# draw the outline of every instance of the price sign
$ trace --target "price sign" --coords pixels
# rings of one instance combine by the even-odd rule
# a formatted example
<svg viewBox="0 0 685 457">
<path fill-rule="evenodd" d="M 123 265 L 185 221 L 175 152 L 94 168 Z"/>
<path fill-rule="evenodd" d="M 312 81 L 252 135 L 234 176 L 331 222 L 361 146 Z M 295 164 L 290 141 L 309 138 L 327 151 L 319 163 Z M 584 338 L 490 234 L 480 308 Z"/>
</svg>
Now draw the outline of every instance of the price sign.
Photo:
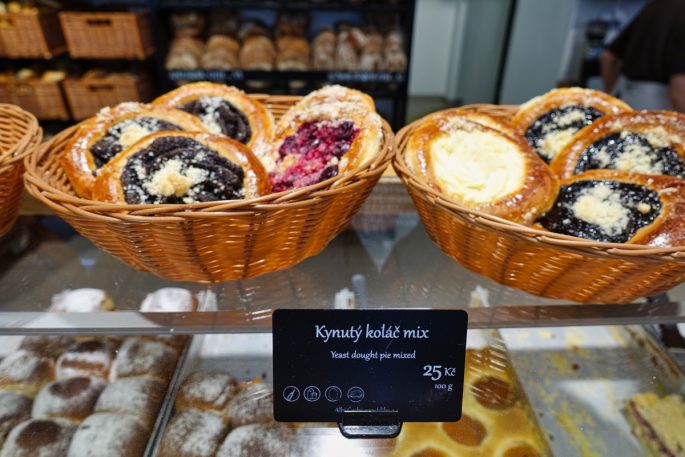
<svg viewBox="0 0 685 457">
<path fill-rule="evenodd" d="M 288 422 L 342 422 L 345 416 L 363 412 L 367 421 L 373 421 L 374 414 L 385 417 L 389 415 L 399 422 L 457 421 L 460 417 L 464 373 L 467 314 L 460 310 L 276 310 L 273 315 L 274 377 L 274 412 L 276 420 Z"/>
</svg>

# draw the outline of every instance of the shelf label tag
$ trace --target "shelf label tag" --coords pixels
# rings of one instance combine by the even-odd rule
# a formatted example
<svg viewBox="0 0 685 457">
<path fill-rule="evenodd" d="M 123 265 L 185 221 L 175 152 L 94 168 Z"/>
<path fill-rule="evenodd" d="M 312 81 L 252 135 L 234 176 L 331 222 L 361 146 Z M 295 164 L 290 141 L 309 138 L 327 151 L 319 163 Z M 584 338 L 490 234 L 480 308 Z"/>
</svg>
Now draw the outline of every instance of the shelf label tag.
<svg viewBox="0 0 685 457">
<path fill-rule="evenodd" d="M 364 416 L 363 423 L 374 424 L 374 416 L 378 416 L 378 425 L 387 425 L 388 420 L 400 424 L 405 421 L 418 422 L 454 421 L 460 419 L 464 374 L 467 313 L 461 310 L 296 310 L 280 309 L 273 312 L 273 342 L 274 416 L 278 422 L 345 422 L 346 418 Z"/>
</svg>

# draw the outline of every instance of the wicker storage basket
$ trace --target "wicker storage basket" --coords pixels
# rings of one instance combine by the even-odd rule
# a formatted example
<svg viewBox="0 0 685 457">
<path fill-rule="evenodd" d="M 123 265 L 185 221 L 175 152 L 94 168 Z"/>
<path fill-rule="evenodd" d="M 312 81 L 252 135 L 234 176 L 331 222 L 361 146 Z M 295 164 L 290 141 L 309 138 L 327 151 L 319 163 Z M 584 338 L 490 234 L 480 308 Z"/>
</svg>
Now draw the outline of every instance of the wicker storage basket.
<svg viewBox="0 0 685 457">
<path fill-rule="evenodd" d="M 49 82 L 36 79 L 36 80 L 17 81 L 5 83 L 0 83 L 0 102 L 17 105 L 30 112 L 39 119 L 46 120 L 69 120 L 69 115 L 59 82 Z"/>
<path fill-rule="evenodd" d="M 68 78 L 63 83 L 66 98 L 68 102 L 72 117 L 77 120 L 81 120 L 93 115 L 104 106 L 113 106 L 126 101 L 137 101 L 148 102 L 152 96 L 151 87 L 147 79 L 138 75 L 121 74 L 115 77 L 99 78 Z"/>
<path fill-rule="evenodd" d="M 600 243 L 531 228 L 464 207 L 446 198 L 409 172 L 403 153 L 409 136 L 416 127 L 418 121 L 403 128 L 396 137 L 396 155 L 393 161 L 394 168 L 408 189 L 429 236 L 443 252 L 471 270 L 488 277 L 503 285 L 514 287 L 539 296 L 589 303 L 627 303 L 641 297 L 666 291 L 685 280 L 685 247 L 661 248 L 624 244 Z M 515 108 L 476 104 L 475 109 L 507 119 L 515 112 Z"/>
<path fill-rule="evenodd" d="M 34 116 L 16 106 L 5 104 L 0 104 L 0 236 L 5 235 L 13 225 L 17 217 L 22 189 L 22 179 L 24 171 L 24 159 L 40 143 L 42 136 L 37 120 Z"/>
<path fill-rule="evenodd" d="M 65 51 L 65 43 L 57 14 L 54 10 L 41 10 L 37 13 L 8 13 L 0 15 L 0 56 L 14 58 L 50 58 Z"/>
<path fill-rule="evenodd" d="M 203 203 L 191 205 L 116 205 L 76 198 L 58 161 L 59 155 L 75 132 L 75 127 L 63 131 L 27 158 L 26 186 L 29 192 L 101 248 L 137 269 L 148 271 L 166 279 L 192 281 L 205 283 L 254 277 L 266 273 L 287 268 L 321 251 L 348 223 L 373 188 L 392 158 L 393 135 L 388 125 L 384 123 L 385 142 L 382 151 L 372 164 L 351 174 L 292 192 L 274 194 L 253 200 Z M 300 98 L 255 96 L 261 99 L 277 118 Z"/>
<path fill-rule="evenodd" d="M 154 52 L 153 39 L 149 17 L 146 13 L 116 12 L 86 13 L 82 12 L 61 12 L 59 16 L 66 41 L 69 54 L 75 58 L 128 58 L 143 59 Z"/>
</svg>

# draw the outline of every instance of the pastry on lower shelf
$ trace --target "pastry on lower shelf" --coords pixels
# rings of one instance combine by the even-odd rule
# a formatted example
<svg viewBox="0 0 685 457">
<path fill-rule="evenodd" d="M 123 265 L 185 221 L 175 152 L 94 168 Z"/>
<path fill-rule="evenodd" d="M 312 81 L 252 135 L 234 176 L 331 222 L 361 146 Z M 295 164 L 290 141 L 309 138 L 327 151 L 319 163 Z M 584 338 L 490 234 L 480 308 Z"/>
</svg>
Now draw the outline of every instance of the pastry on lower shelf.
<svg viewBox="0 0 685 457">
<path fill-rule="evenodd" d="M 94 406 L 100 394 L 105 388 L 106 384 L 103 379 L 94 377 L 85 377 L 81 376 L 55 381 L 43 387 L 34 400 L 31 414 L 33 418 L 48 419 L 60 418 L 79 423 L 93 412 Z"/>
<path fill-rule="evenodd" d="M 112 340 L 108 338 L 91 338 L 77 342 L 73 345 L 57 359 L 56 370 L 56 379 L 64 379 L 79 376 L 94 376 L 107 380 L 117 349 L 117 344 Z"/>
<path fill-rule="evenodd" d="M 35 353 L 42 356 L 55 359 L 76 342 L 73 338 L 66 336 L 40 335 L 30 335 L 23 338 L 18 349 L 24 349 Z"/>
<path fill-rule="evenodd" d="M 167 426 L 160 446 L 159 457 L 213 457 L 226 434 L 228 428 L 223 418 L 211 413 L 195 409 L 177 411 Z"/>
<path fill-rule="evenodd" d="M 384 141 L 381 117 L 376 113 L 352 103 L 342 102 L 311 106 L 303 108 L 294 108 L 286 114 L 291 121 L 280 130 L 269 150 L 262 157 L 271 179 L 272 191 L 277 192 L 299 188 L 318 183 L 331 178 L 345 175 L 370 164 L 379 155 Z"/>
<path fill-rule="evenodd" d="M 229 402 L 238 392 L 238 386 L 236 380 L 228 374 L 215 372 L 195 372 L 186 377 L 179 389 L 176 397 L 175 406 L 177 410 L 192 409 L 198 409 L 214 413 L 222 416 L 226 416 Z"/>
<path fill-rule="evenodd" d="M 98 413 L 90 416 L 78 426 L 69 447 L 67 457 L 142 457 L 146 447 L 149 436 L 149 431 L 145 429 L 135 417 L 131 416 L 106 413 Z"/>
<path fill-rule="evenodd" d="M 685 213 L 685 181 L 673 177 L 635 174 L 610 170 L 591 170 L 562 182 L 558 197 L 552 208 L 538 221 L 544 229 L 563 234 L 603 242 L 640 244 L 661 247 L 681 246 L 685 244 L 685 227 L 682 223 L 682 218 Z"/>
<path fill-rule="evenodd" d="M 94 408 L 94 413 L 112 413 L 129 415 L 137 418 L 148 430 L 152 430 L 167 388 L 167 382 L 141 376 L 119 379 L 107 385 L 98 398 Z"/>
<path fill-rule="evenodd" d="M 228 413 L 230 424 L 232 428 L 238 427 L 242 425 L 273 422 L 273 393 L 271 385 L 265 384 L 258 381 L 252 381 L 242 385 L 240 389 L 230 401 L 228 405 Z"/>
<path fill-rule="evenodd" d="M 79 289 L 67 289 L 54 295 L 51 300 L 51 304 L 48 311 L 55 312 L 88 312 L 111 311 L 115 310 L 115 306 L 113 301 L 105 291 L 99 289 L 89 288 L 81 288 Z"/>
<path fill-rule="evenodd" d="M 511 122 L 515 127 L 527 140 L 540 156 L 544 160 L 548 163 L 552 161 L 561 150 L 568 144 L 570 139 L 580 130 L 600 118 L 607 115 L 630 111 L 630 107 L 620 100 L 601 92 L 589 89 L 573 88 L 553 89 L 545 95 L 537 97 L 522 105 Z"/>
<path fill-rule="evenodd" d="M 632 433 L 636 436 L 650 456 L 659 457 L 685 457 L 685 413 L 685 399 L 680 395 L 675 394 L 661 397 L 651 392 L 637 394 L 631 398 L 625 408 L 625 414 L 630 424 Z"/>
<path fill-rule="evenodd" d="M 506 131 L 496 130 L 485 125 L 483 119 L 485 114 L 476 114 L 479 119 L 471 119 L 471 113 L 453 110 L 444 114 L 428 116 L 421 121 L 414 131 L 409 134 L 404 152 L 409 169 L 422 181 L 451 200 L 467 207 L 516 222 L 530 224 L 551 207 L 558 191 L 558 179 L 519 134 L 515 136 Z M 500 122 L 492 118 L 493 123 Z"/>
<path fill-rule="evenodd" d="M 158 98 L 153 103 L 157 105 L 178 108 L 198 117 L 210 132 L 227 136 L 248 146 L 253 149 L 259 148 L 262 144 L 267 143 L 272 139 L 274 130 L 274 122 L 271 113 L 258 101 L 236 88 L 214 83 L 200 82 L 185 85 Z"/>
<path fill-rule="evenodd" d="M 93 187 L 93 198 L 114 203 L 141 204 L 178 204 L 254 198 L 270 193 L 270 186 L 266 173 L 260 161 L 246 146 L 224 136 L 200 133 L 174 132 L 160 132 L 149 136 L 122 152 L 102 169 Z"/>
<path fill-rule="evenodd" d="M 125 340 L 119 349 L 115 360 L 113 364 L 110 379 L 114 380 L 134 376 L 144 376 L 168 382 L 175 367 L 178 355 L 174 350 L 161 343 L 134 337 L 130 337 Z"/>
<path fill-rule="evenodd" d="M 118 154 L 144 137 L 159 131 L 206 131 L 203 125 L 194 117 L 180 110 L 138 103 L 126 102 L 111 108 L 103 108 L 93 117 L 80 125 L 75 135 L 66 148 L 61 160 L 62 165 L 76 193 L 84 198 L 92 197 L 92 187 L 98 172 Z M 87 297 L 80 297 L 85 302 Z"/>
<path fill-rule="evenodd" d="M 552 168 L 563 180 L 592 169 L 610 169 L 647 174 L 667 175 L 685 178 L 685 115 L 666 111 L 639 111 L 619 114 L 605 117 L 596 121 L 576 134 L 569 143 L 550 164 Z"/>
<path fill-rule="evenodd" d="M 72 437 L 76 429 L 75 425 L 68 421 L 60 419 L 31 419 L 18 425 L 10 432 L 0 453 L 0 457 L 65 457 Z"/>
<path fill-rule="evenodd" d="M 0 391 L 0 449 L 1 449 L 9 433 L 15 426 L 31 417 L 31 412 L 32 400 L 23 395 L 8 391 Z"/>
<path fill-rule="evenodd" d="M 240 457 L 249 456 L 272 457 L 288 457 L 292 456 L 309 455 L 306 453 L 298 452 L 293 449 L 296 438 L 295 430 L 287 425 L 274 423 L 275 424 L 257 424 L 241 426 L 232 430 L 222 444 L 215 457 Z"/>
<path fill-rule="evenodd" d="M 52 358 L 46 357 L 27 350 L 17 350 L 3 359 L 0 363 L 0 389 L 16 392 L 27 396 L 33 398 L 40 388 L 54 379 L 55 373 L 55 364 Z"/>
</svg>

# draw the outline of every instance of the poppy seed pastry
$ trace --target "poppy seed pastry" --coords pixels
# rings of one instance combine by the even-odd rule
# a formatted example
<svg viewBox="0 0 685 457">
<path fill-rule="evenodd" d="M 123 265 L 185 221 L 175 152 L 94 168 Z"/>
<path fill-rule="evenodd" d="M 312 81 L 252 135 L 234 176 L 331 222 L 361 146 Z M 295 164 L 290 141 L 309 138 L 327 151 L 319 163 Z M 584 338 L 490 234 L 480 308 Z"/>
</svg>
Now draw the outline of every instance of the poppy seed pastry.
<svg viewBox="0 0 685 457">
<path fill-rule="evenodd" d="M 522 105 L 512 120 L 512 124 L 526 139 L 545 162 L 550 163 L 556 156 L 568 143 L 575 133 L 600 118 L 607 115 L 630 111 L 630 107 L 620 100 L 599 91 L 579 88 L 563 88 L 553 90 L 541 96 L 535 98 Z"/>
<path fill-rule="evenodd" d="M 95 199 L 116 203 L 139 204 L 177 204 L 253 198 L 269 193 L 270 187 L 266 173 L 258 159 L 244 145 L 223 136 L 180 132 L 162 132 L 147 137 L 121 153 L 101 170 L 93 188 L 93 195 Z"/>
<path fill-rule="evenodd" d="M 134 416 L 105 413 L 98 413 L 90 416 L 79 425 L 69 446 L 67 457 L 142 457 L 149 437 L 149 433 Z"/>
<path fill-rule="evenodd" d="M 570 142 L 551 163 L 552 170 L 563 179 L 594 169 L 609 169 L 646 174 L 669 175 L 685 179 L 685 115 L 666 111 L 637 111 L 608 116 L 598 120 L 575 135 Z"/>
<path fill-rule="evenodd" d="M 79 196 L 89 199 L 92 195 L 91 189 L 98 171 L 120 152 L 149 134 L 161 131 L 180 131 L 201 132 L 207 130 L 194 116 L 177 109 L 130 102 L 126 102 L 111 108 L 107 107 L 98 112 L 94 117 L 80 124 L 75 136 L 66 148 L 61 159 L 62 165 L 74 189 Z"/>
<path fill-rule="evenodd" d="M 0 389 L 11 391 L 22 394 L 32 399 L 42 386 L 52 381 L 55 375 L 55 364 L 52 358 L 46 357 L 27 350 L 18 350 L 4 358 L 0 364 Z"/>
<path fill-rule="evenodd" d="M 465 206 L 516 222 L 531 224 L 553 204 L 558 188 L 558 180 L 551 171 L 529 146 L 522 137 L 509 130 L 500 131 L 487 126 L 486 122 L 495 127 L 501 122 L 481 114 L 476 117 L 472 114 L 457 110 L 451 110 L 441 114 L 428 116 L 421 121 L 415 130 L 410 133 L 404 153 L 409 169 L 421 180 L 451 200 Z"/>
<path fill-rule="evenodd" d="M 109 413 L 124 414 L 136 417 L 146 429 L 151 430 L 156 419 L 167 388 L 167 383 L 160 380 L 141 376 L 118 379 L 112 382 L 104 389 L 97 400 L 94 409 L 94 413 Z"/>
<path fill-rule="evenodd" d="M 175 405 L 177 410 L 192 409 L 199 409 L 226 417 L 229 401 L 235 396 L 238 391 L 238 386 L 236 380 L 228 374 L 215 372 L 195 372 L 186 377 L 179 389 L 176 398 Z"/>
<path fill-rule="evenodd" d="M 31 399 L 23 395 L 8 391 L 0 391 L 0 450 L 2 447 L 6 438 L 12 429 L 18 424 L 30 418 L 32 401 Z"/>
<path fill-rule="evenodd" d="M 56 370 L 56 379 L 64 379 L 79 376 L 95 376 L 104 379 L 108 379 L 110 369 L 116 353 L 117 345 L 113 340 L 106 338 L 92 338 L 80 341 L 73 345 L 57 359 Z"/>
<path fill-rule="evenodd" d="M 34 400 L 32 411 L 32 417 L 45 419 L 60 418 L 76 422 L 80 422 L 93 412 L 94 405 L 106 384 L 102 378 L 82 376 L 58 380 L 43 387 Z"/>
<path fill-rule="evenodd" d="M 159 457 L 213 457 L 226 434 L 228 429 L 227 425 L 221 417 L 211 413 L 195 409 L 179 410 L 168 424 L 160 446 Z"/>
<path fill-rule="evenodd" d="M 685 181 L 667 176 L 645 175 L 609 170 L 591 170 L 562 182 L 558 198 L 554 205 L 538 222 L 544 229 L 563 234 L 603 242 L 640 244 L 661 247 L 681 246 L 685 244 L 685 226 L 681 223 L 685 212 Z"/>
<path fill-rule="evenodd" d="M 30 419 L 18 425 L 10 432 L 0 453 L 0 457 L 65 457 L 72 437 L 77 426 L 68 421 L 60 419 Z"/>
</svg>

